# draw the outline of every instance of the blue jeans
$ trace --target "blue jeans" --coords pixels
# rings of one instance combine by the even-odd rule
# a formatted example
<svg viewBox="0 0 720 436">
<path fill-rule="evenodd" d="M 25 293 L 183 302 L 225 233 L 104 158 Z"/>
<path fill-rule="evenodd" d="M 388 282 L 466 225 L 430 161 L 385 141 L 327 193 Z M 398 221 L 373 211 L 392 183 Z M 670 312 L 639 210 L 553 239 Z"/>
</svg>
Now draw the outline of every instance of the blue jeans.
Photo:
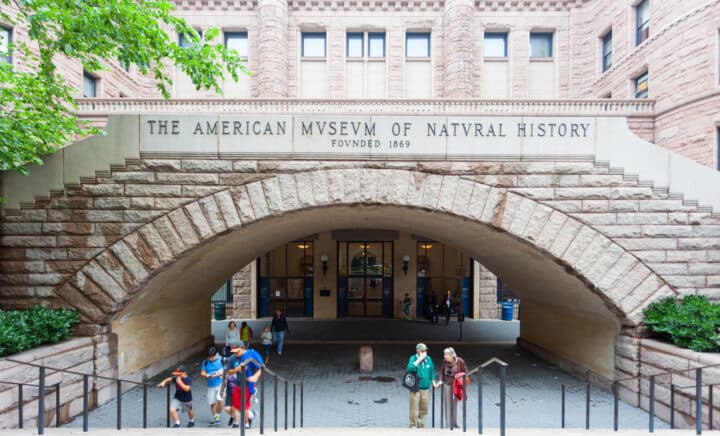
<svg viewBox="0 0 720 436">
<path fill-rule="evenodd" d="M 272 333 L 273 337 L 273 341 L 276 345 L 278 354 L 281 354 L 283 349 L 283 344 L 285 335 L 285 331 L 276 332 L 278 331 Z"/>
</svg>

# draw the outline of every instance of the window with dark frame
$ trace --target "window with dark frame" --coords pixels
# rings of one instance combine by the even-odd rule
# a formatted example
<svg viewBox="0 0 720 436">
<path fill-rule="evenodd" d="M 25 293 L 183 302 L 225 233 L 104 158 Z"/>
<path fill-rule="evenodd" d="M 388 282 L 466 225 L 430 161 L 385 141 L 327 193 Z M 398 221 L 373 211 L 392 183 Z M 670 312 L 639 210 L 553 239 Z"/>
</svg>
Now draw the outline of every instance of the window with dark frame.
<svg viewBox="0 0 720 436">
<path fill-rule="evenodd" d="M 639 45 L 649 38 L 649 22 L 650 18 L 649 13 L 649 0 L 643 0 L 639 3 L 638 3 L 635 9 L 636 15 L 636 45 Z"/>
<path fill-rule="evenodd" d="M 364 32 L 348 32 L 346 39 L 346 56 L 349 58 L 362 58 L 364 55 Z"/>
<path fill-rule="evenodd" d="M 301 56 L 304 57 L 322 58 L 326 57 L 326 32 L 302 32 L 301 37 Z"/>
<path fill-rule="evenodd" d="M 314 245 L 312 241 L 300 240 L 282 245 L 265 254 L 258 259 L 258 277 L 267 283 L 269 294 L 268 306 L 271 312 L 279 308 L 288 316 L 309 316 L 312 307 L 306 307 L 305 291 L 307 287 L 312 287 L 313 279 Z"/>
<path fill-rule="evenodd" d="M 430 48 L 431 34 L 428 32 L 408 32 L 406 35 L 406 57 L 411 58 L 425 58 L 430 57 Z"/>
<path fill-rule="evenodd" d="M 605 72 L 612 67 L 612 30 L 609 30 L 602 38 L 602 72 Z"/>
<path fill-rule="evenodd" d="M 368 57 L 373 58 L 385 58 L 385 40 L 386 36 L 385 32 L 368 32 Z"/>
<path fill-rule="evenodd" d="M 12 57 L 10 45 L 12 42 L 12 29 L 7 27 L 0 26 L 0 62 L 12 64 Z"/>
<path fill-rule="evenodd" d="M 553 58 L 553 32 L 530 32 L 530 58 Z"/>
<path fill-rule="evenodd" d="M 648 98 L 649 86 L 649 72 L 646 71 L 635 79 L 635 98 Z"/>
<path fill-rule="evenodd" d="M 385 32 L 347 32 L 346 37 L 346 58 L 362 58 L 366 56 L 369 58 L 385 58 Z"/>
<path fill-rule="evenodd" d="M 97 80 L 99 80 L 86 72 L 83 72 L 83 88 L 82 86 L 83 93 L 83 97 L 90 98 L 97 97 Z"/>
<path fill-rule="evenodd" d="M 182 33 L 181 32 L 178 36 L 178 45 L 181 47 L 187 47 L 191 45 L 192 44 L 192 40 L 190 35 L 186 35 Z M 200 39 L 202 39 L 202 31 L 197 29 L 195 29 L 198 34 Z"/>
<path fill-rule="evenodd" d="M 508 32 L 489 32 L 484 34 L 484 38 L 483 53 L 484 57 L 506 58 L 508 55 L 507 46 Z"/>
<path fill-rule="evenodd" d="M 248 36 L 247 32 L 224 32 L 224 44 L 227 49 L 232 50 L 236 50 L 239 56 L 243 58 L 248 58 Z"/>
</svg>

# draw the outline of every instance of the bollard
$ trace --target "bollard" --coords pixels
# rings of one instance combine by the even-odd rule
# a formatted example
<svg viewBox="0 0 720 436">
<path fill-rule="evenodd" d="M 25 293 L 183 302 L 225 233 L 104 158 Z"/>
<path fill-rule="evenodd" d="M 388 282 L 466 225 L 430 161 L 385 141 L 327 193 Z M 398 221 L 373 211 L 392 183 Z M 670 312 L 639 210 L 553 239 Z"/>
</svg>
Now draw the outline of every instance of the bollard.
<svg viewBox="0 0 720 436">
<path fill-rule="evenodd" d="M 264 425 L 265 403 L 265 377 L 261 377 L 260 384 L 261 384 L 260 389 L 260 435 L 264 434 Z"/>
<path fill-rule="evenodd" d="M 143 384 L 143 429 L 147 429 L 147 406 L 148 386 L 145 384 Z"/>
<path fill-rule="evenodd" d="M 585 426 L 586 430 L 589 430 L 590 426 L 590 406 L 591 390 L 591 386 L 589 382 L 587 382 L 586 385 L 586 407 L 585 416 L 586 420 Z"/>
<path fill-rule="evenodd" d="M 276 373 L 274 376 L 274 431 L 277 432 L 278 430 L 278 377 Z"/>
<path fill-rule="evenodd" d="M 442 389 L 440 397 L 440 428 L 443 429 L 444 427 L 444 385 L 442 385 L 441 388 Z"/>
<path fill-rule="evenodd" d="M 116 381 L 117 395 L 117 430 L 121 430 L 122 407 L 121 385 L 121 381 L 119 379 Z"/>
<path fill-rule="evenodd" d="M 287 430 L 288 428 L 288 382 L 289 381 L 285 380 L 284 385 L 284 414 L 285 418 L 284 429 Z"/>
<path fill-rule="evenodd" d="M 649 418 L 648 429 L 650 433 L 654 433 L 654 426 L 655 404 L 655 376 L 650 376 L 649 397 Z"/>
<path fill-rule="evenodd" d="M 89 422 L 89 375 L 85 374 L 83 377 L 83 432 L 88 432 Z"/>
<path fill-rule="evenodd" d="M 24 404 L 23 395 L 23 384 L 19 384 L 18 387 L 18 418 L 19 422 L 18 423 L 18 427 L 19 429 L 23 429 L 23 423 L 24 419 L 23 414 L 23 402 Z"/>
<path fill-rule="evenodd" d="M 619 428 L 619 401 L 618 382 L 614 382 L 613 385 L 613 428 L 616 433 Z"/>
<path fill-rule="evenodd" d="M 483 407 L 482 390 L 482 385 L 481 374 L 479 371 L 478 376 L 478 433 L 481 434 L 483 433 L 483 413 L 482 409 Z"/>
<path fill-rule="evenodd" d="M 714 404 L 713 397 L 713 391 L 714 385 L 709 385 L 709 430 L 713 431 L 713 407 L 714 409 L 713 402 Z"/>
<path fill-rule="evenodd" d="M 697 367 L 696 371 L 696 434 L 699 435 L 702 433 L 702 369 Z"/>
<path fill-rule="evenodd" d="M 56 424 L 55 426 L 56 428 L 60 426 L 61 416 L 61 402 L 60 398 L 61 394 L 60 387 L 60 383 L 55 384 L 55 400 Z"/>
<path fill-rule="evenodd" d="M 561 387 L 561 428 L 565 429 L 565 416 L 566 388 L 565 384 L 562 384 Z"/>
<path fill-rule="evenodd" d="M 40 366 L 39 371 L 39 385 L 38 414 L 38 435 L 43 435 L 45 426 L 44 422 L 45 408 L 45 368 Z"/>
<path fill-rule="evenodd" d="M 505 436 L 506 432 L 506 370 L 506 366 L 501 366 L 500 370 L 501 374 L 500 393 L 501 398 L 500 399 L 500 435 Z"/>
<path fill-rule="evenodd" d="M 170 384 L 166 385 L 166 427 L 170 428 L 170 402 L 171 404 L 170 397 L 171 399 L 170 385 L 168 385 Z"/>
<path fill-rule="evenodd" d="M 297 384 L 293 383 L 293 387 L 292 394 L 293 392 L 292 399 L 292 428 L 296 428 L 296 385 Z"/>
</svg>

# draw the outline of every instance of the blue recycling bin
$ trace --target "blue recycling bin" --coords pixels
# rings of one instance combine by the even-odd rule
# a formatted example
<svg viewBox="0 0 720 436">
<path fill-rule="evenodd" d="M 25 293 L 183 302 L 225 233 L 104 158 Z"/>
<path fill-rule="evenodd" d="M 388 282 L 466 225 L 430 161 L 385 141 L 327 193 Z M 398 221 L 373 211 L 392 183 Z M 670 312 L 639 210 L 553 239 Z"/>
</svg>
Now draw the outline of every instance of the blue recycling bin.
<svg viewBox="0 0 720 436">
<path fill-rule="evenodd" d="M 503 301 L 501 304 L 501 319 L 505 321 L 512 321 L 513 319 L 513 302 L 511 301 Z"/>
</svg>

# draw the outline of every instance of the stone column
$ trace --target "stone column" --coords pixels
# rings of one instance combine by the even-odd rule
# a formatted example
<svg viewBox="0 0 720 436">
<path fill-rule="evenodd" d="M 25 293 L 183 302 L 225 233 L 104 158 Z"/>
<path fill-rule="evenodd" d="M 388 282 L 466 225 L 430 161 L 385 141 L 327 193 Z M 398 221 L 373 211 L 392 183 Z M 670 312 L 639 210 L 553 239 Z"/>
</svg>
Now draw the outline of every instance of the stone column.
<svg viewBox="0 0 720 436">
<path fill-rule="evenodd" d="M 288 98 L 288 7 L 287 0 L 258 0 L 258 43 L 257 58 L 253 63 L 255 67 L 254 76 L 257 83 L 257 97 L 264 98 Z"/>
<path fill-rule="evenodd" d="M 444 40 L 444 62 L 445 66 L 444 83 L 444 97 L 453 98 L 471 98 L 473 94 L 473 78 L 474 74 L 473 61 L 473 51 L 474 43 L 473 28 L 474 0 L 446 0 L 443 18 Z"/>
<path fill-rule="evenodd" d="M 480 319 L 498 319 L 497 302 L 497 277 L 488 269 L 474 260 L 473 264 L 475 268 L 476 286 L 477 303 L 476 310 L 477 314 L 476 317 Z"/>
<path fill-rule="evenodd" d="M 227 314 L 234 319 L 254 319 L 255 315 L 253 298 L 255 297 L 255 283 L 254 274 L 256 273 L 255 264 L 255 260 L 232 276 L 232 289 L 233 295 L 232 312 Z"/>
</svg>

